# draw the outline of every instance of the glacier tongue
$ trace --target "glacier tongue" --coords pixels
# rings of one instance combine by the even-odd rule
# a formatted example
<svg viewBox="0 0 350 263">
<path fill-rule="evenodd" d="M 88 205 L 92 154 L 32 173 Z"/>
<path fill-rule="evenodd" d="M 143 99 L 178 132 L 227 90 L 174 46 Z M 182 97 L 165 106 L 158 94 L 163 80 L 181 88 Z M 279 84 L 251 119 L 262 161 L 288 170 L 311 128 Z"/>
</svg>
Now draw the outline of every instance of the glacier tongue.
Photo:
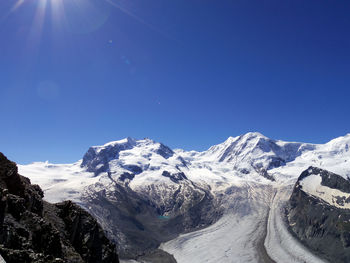
<svg viewBox="0 0 350 263">
<path fill-rule="evenodd" d="M 175 256 L 177 261 L 183 263 L 197 263 L 205 262 L 212 263 L 221 262 L 244 263 L 248 262 L 267 263 L 281 262 L 288 263 L 322 263 L 326 262 L 311 253 L 298 241 L 289 233 L 285 224 L 281 210 L 284 204 L 288 199 L 293 186 L 281 187 L 274 187 L 252 183 L 248 183 L 243 186 L 227 191 L 224 202 L 225 210 L 224 216 L 214 224 L 204 229 L 181 235 L 178 237 L 165 243 L 161 244 L 160 248 Z"/>
</svg>

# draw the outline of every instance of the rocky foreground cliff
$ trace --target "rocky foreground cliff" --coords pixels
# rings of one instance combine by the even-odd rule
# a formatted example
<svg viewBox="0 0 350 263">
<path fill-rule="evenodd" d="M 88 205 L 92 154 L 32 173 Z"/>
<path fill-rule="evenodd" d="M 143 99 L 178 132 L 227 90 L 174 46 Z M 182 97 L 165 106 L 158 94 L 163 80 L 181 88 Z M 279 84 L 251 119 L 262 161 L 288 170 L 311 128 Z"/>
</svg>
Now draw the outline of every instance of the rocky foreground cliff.
<svg viewBox="0 0 350 263">
<path fill-rule="evenodd" d="M 314 167 L 310 167 L 301 174 L 296 183 L 289 202 L 288 216 L 289 226 L 292 233 L 308 247 L 312 249 L 315 253 L 332 262 L 338 263 L 350 262 L 350 181 L 346 178 L 328 171 Z"/>
<path fill-rule="evenodd" d="M 10 161 L 0 152 L 0 253 L 7 263 L 29 262 L 44 263 L 52 262 L 77 263 L 89 262 L 100 263 L 117 263 L 119 261 L 115 246 L 106 237 L 103 231 L 95 219 L 84 210 L 70 201 L 53 204 L 43 201 L 43 192 L 38 185 L 32 185 L 29 179 L 18 174 L 16 164 Z"/>
</svg>

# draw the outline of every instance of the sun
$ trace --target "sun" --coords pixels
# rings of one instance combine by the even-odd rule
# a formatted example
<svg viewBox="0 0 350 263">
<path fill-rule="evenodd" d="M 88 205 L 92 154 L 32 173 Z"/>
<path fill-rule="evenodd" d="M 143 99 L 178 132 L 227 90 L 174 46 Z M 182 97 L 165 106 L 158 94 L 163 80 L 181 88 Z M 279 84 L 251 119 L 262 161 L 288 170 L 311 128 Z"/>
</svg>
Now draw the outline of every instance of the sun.
<svg viewBox="0 0 350 263">
<path fill-rule="evenodd" d="M 16 0 L 6 17 L 20 8 L 24 8 L 26 4 L 31 5 L 36 5 L 36 9 L 32 26 L 33 35 L 38 36 L 41 34 L 40 32 L 43 28 L 46 19 L 50 19 L 53 25 L 55 30 L 59 28 L 61 32 L 63 28 L 74 33 L 82 33 L 84 34 L 94 32 L 103 26 L 107 21 L 111 13 L 111 8 L 115 9 L 116 8 L 120 11 L 131 17 L 152 30 L 170 39 L 174 40 L 146 21 L 132 12 L 131 8 L 126 5 L 128 1 L 114 0 Z"/>
</svg>

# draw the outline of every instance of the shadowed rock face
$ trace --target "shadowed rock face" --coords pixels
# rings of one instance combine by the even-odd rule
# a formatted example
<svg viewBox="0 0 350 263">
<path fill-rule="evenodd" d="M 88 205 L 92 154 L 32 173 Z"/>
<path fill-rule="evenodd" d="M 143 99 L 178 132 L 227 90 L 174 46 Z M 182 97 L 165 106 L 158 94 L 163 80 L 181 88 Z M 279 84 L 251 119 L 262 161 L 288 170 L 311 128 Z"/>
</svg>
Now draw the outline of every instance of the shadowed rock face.
<svg viewBox="0 0 350 263">
<path fill-rule="evenodd" d="M 119 152 L 130 149 L 135 146 L 135 142 L 132 138 L 128 138 L 126 142 L 122 144 L 110 145 L 105 147 L 101 149 L 97 149 L 94 147 L 90 147 L 86 154 L 84 155 L 83 160 L 81 166 L 87 168 L 87 171 L 95 173 L 97 175 L 102 172 L 105 172 L 109 170 L 109 161 L 119 158 Z"/>
<path fill-rule="evenodd" d="M 311 175 L 320 175 L 322 179 L 321 185 L 347 193 L 349 193 L 350 186 L 350 182 L 342 177 L 333 173 L 314 167 L 310 167 L 301 174 L 295 186 L 289 202 L 289 206 L 287 213 L 290 231 L 307 246 L 312 249 L 315 253 L 332 262 L 350 262 L 350 210 L 335 207 L 304 191 L 300 183 L 301 180 Z"/>
<path fill-rule="evenodd" d="M 42 200 L 43 193 L 39 186 L 30 184 L 30 180 L 18 174 L 16 164 L 10 161 L 0 152 L 0 253 L 7 263 L 16 262 L 34 262 L 38 263 L 57 262 L 55 263 L 64 262 L 74 263 L 87 262 L 114 263 L 119 262 L 115 247 L 105 236 L 101 228 L 94 219 L 85 211 L 70 201 L 56 204 L 50 204 Z"/>
<path fill-rule="evenodd" d="M 163 171 L 162 176 L 170 178 L 170 180 L 174 182 L 174 183 L 178 183 L 180 181 L 187 179 L 186 175 L 182 172 L 177 173 L 173 174 L 172 174 L 167 171 Z"/>
</svg>

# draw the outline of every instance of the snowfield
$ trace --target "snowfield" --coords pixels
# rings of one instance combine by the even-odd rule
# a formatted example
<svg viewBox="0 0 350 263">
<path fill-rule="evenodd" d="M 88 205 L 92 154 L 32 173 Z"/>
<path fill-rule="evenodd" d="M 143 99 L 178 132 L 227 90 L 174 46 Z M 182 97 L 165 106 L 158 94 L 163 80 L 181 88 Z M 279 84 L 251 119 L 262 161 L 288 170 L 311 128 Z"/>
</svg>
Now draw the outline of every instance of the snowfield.
<svg viewBox="0 0 350 263">
<path fill-rule="evenodd" d="M 97 183 L 102 175 L 94 177 L 94 173 L 88 172 L 80 167 L 81 161 L 73 164 L 50 164 L 47 162 L 37 162 L 27 165 L 18 165 L 19 173 L 24 176 L 29 177 L 32 183 L 40 185 L 45 194 L 45 200 L 54 203 L 66 200 L 71 200 L 79 203 L 81 195 L 85 187 Z"/>
<path fill-rule="evenodd" d="M 46 201 L 56 202 L 68 199 L 74 200 L 82 205 L 81 198 L 86 192 L 112 188 L 116 184 L 149 195 L 162 196 L 163 200 L 158 200 L 165 203 L 172 198 L 172 190 L 177 188 L 180 181 L 189 186 L 196 185 L 208 190 L 224 207 L 224 215 L 214 224 L 206 228 L 181 235 L 174 239 L 161 244 L 160 248 L 173 255 L 179 263 L 214 262 L 309 262 L 325 262 L 311 253 L 289 233 L 285 224 L 282 210 L 289 198 L 293 187 L 301 172 L 311 165 L 337 173 L 347 179 L 350 175 L 350 150 L 350 134 L 335 139 L 325 144 L 312 144 L 272 140 L 258 133 L 249 133 L 240 136 L 228 138 L 225 142 L 214 146 L 203 152 L 176 150 L 172 150 L 162 144 L 149 139 L 135 140 L 131 138 L 91 147 L 82 160 L 72 164 L 54 164 L 39 162 L 27 165 L 19 165 L 19 173 L 30 178 L 32 183 L 39 184 L 44 191 Z M 339 207 L 332 196 L 343 196 L 348 199 L 349 195 L 321 185 L 317 174 L 301 180 L 301 185 L 306 192 L 319 198 L 331 205 Z M 152 189 L 157 193 L 145 192 L 145 189 Z M 348 204 L 343 208 L 350 208 Z"/>
</svg>

